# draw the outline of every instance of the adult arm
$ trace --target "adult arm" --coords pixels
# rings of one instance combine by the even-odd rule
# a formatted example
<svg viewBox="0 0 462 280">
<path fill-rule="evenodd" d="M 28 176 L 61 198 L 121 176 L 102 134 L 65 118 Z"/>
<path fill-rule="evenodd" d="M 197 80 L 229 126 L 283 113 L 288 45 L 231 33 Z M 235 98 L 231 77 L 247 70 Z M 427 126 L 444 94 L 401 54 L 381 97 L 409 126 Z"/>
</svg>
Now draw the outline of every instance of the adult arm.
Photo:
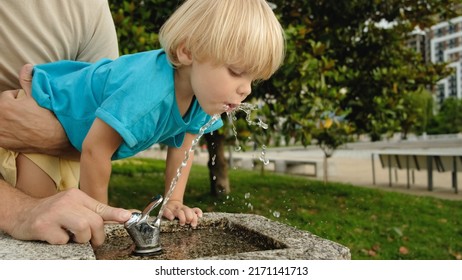
<svg viewBox="0 0 462 280">
<path fill-rule="evenodd" d="M 32 65 L 28 64 L 23 67 L 20 72 L 20 83 L 26 95 L 17 99 L 18 90 L 7 91 L 0 93 L 0 146 L 9 149 L 24 153 L 31 152 L 58 155 L 72 159 L 78 159 L 79 154 L 70 144 L 62 127 L 52 112 L 39 106 L 31 95 L 31 81 Z"/>
<path fill-rule="evenodd" d="M 8 17 L 7 22 L 12 21 L 4 27 L 9 29 L 5 41 L 0 40 L 0 44 L 4 43 L 9 45 L 22 46 L 12 59 L 5 53 L 4 65 L 6 73 L 0 81 L 0 89 L 16 89 L 18 78 L 14 73 L 25 63 L 37 64 L 64 59 L 94 62 L 102 58 L 116 59 L 119 55 L 116 31 L 107 0 L 94 0 L 90 6 L 86 1 L 71 1 L 59 9 L 51 2 L 45 1 L 33 4 L 38 8 L 31 15 L 19 13 L 14 20 Z M 16 99 L 16 91 L 0 93 L 0 146 L 23 153 L 42 153 L 77 160 L 80 155 L 70 144 L 62 127 L 52 113 L 38 106 L 31 96 L 30 82 L 32 78 L 32 68 L 29 66 L 21 71 L 18 84 L 27 92 L 26 98 Z M 45 31 L 39 35 L 23 33 L 19 24 L 15 24 L 18 18 L 24 17 L 27 23 L 34 24 L 34 28 Z M 45 18 L 39 13 L 48 13 L 52 13 Z M 14 5 L 12 3 L 9 7 L 23 6 L 20 4 Z M 46 28 L 49 26 L 59 26 L 56 28 Z M 8 11 L 0 9 L 0 13 Z M 69 32 L 70 27 L 75 31 Z M 67 23 L 62 25 L 62 21 Z"/>
<path fill-rule="evenodd" d="M 79 243 L 85 243 L 90 241 L 93 246 L 100 246 L 105 240 L 104 221 L 112 221 L 121 223 L 127 221 L 131 215 L 130 211 L 123 209 L 110 207 L 91 198 L 77 189 L 71 189 L 57 194 L 48 198 L 40 199 L 33 198 L 8 185 L 5 181 L 0 180 L 0 225 L 0 229 L 11 235 L 14 238 L 22 240 L 38 240 L 45 241 L 51 244 L 64 244 L 72 240 Z"/>
<path fill-rule="evenodd" d="M 111 160 L 112 156 L 122 142 L 122 138 L 114 129 L 98 118 L 96 118 L 89 131 L 83 143 L 80 164 L 81 168 L 80 173 L 80 189 L 95 199 L 106 204 L 108 203 L 108 186 L 112 167 Z"/>
<path fill-rule="evenodd" d="M 186 166 L 183 167 L 181 171 L 181 175 L 178 180 L 174 190 L 168 202 L 163 214 L 165 218 L 172 220 L 176 217 L 181 225 L 187 224 L 191 224 L 191 226 L 196 227 L 199 217 L 202 217 L 202 210 L 198 208 L 191 208 L 183 204 L 183 199 L 189 175 L 193 161 L 194 153 L 189 153 L 189 159 Z M 183 144 L 180 148 L 169 147 L 167 152 L 165 182 L 165 194 L 169 193 L 171 182 L 175 178 L 178 169 L 182 163 L 185 157 L 185 153 L 189 151 L 192 145 L 192 141 L 195 139 L 195 135 L 186 133 Z"/>
</svg>

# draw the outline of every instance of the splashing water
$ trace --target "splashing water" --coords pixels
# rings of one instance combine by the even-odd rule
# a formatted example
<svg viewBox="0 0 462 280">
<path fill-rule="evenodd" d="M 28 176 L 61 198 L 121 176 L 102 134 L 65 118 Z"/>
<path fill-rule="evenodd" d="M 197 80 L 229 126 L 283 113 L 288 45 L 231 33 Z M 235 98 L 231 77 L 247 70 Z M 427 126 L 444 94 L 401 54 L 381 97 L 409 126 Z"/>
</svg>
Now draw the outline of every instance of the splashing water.
<svg viewBox="0 0 462 280">
<path fill-rule="evenodd" d="M 280 216 L 280 212 L 279 211 L 275 211 L 272 213 L 274 217 L 279 218 Z"/>
<path fill-rule="evenodd" d="M 234 124 L 234 121 L 238 120 L 237 119 L 235 115 L 234 111 L 227 113 L 228 118 L 231 125 L 232 131 L 235 138 L 235 146 L 234 151 L 237 152 L 241 151 L 242 149 L 240 142 L 237 136 L 237 130 Z"/>
<path fill-rule="evenodd" d="M 212 156 L 212 163 L 211 163 L 213 167 L 215 165 L 216 155 L 216 154 Z"/>
<path fill-rule="evenodd" d="M 268 165 L 269 164 L 269 160 L 266 157 L 266 145 L 262 145 L 262 150 L 260 155 L 259 158 L 260 161 L 263 162 L 264 165 Z"/>
<path fill-rule="evenodd" d="M 259 118 L 255 121 L 251 119 L 251 115 L 252 111 L 256 110 L 257 106 L 253 104 L 247 103 L 241 103 L 236 109 L 232 111 L 227 113 L 228 118 L 231 124 L 233 133 L 235 138 L 236 146 L 234 150 L 237 152 L 241 151 L 241 146 L 237 137 L 237 130 L 233 122 L 237 120 L 236 111 L 243 111 L 246 115 L 245 119 L 249 125 L 256 125 L 264 129 L 268 129 L 268 125 Z M 268 165 L 269 161 L 266 157 L 266 146 L 262 144 L 261 149 L 261 153 L 259 159 L 264 165 Z"/>
<path fill-rule="evenodd" d="M 192 142 L 192 144 L 189 150 L 185 152 L 185 156 L 181 164 L 177 169 L 175 177 L 173 178 L 169 187 L 169 191 L 166 195 L 157 217 L 157 220 L 160 221 L 163 215 L 164 210 L 168 201 L 172 194 L 182 173 L 182 169 L 187 165 L 190 155 L 190 153 L 193 153 L 195 148 L 199 142 L 200 139 L 208 128 L 212 126 L 219 118 L 220 120 L 220 115 L 217 114 L 212 116 L 212 118 L 205 125 L 201 127 L 197 136 Z"/>
<path fill-rule="evenodd" d="M 205 125 L 201 127 L 197 136 L 192 142 L 192 144 L 189 150 L 185 152 L 185 156 L 181 164 L 177 169 L 176 174 L 172 180 L 162 205 L 157 216 L 157 220 L 160 221 L 163 215 L 166 205 L 174 190 L 182 173 L 182 169 L 186 166 L 190 157 L 190 153 L 194 152 L 195 147 L 196 147 L 206 130 L 210 127 L 219 119 L 220 119 L 220 115 L 217 114 L 212 116 L 212 118 Z M 236 128 L 233 123 L 236 119 L 235 113 L 238 109 L 246 113 L 246 120 L 249 125 L 256 125 L 264 129 L 268 129 L 268 125 L 258 118 L 257 123 L 251 119 L 251 112 L 257 109 L 256 105 L 254 105 L 247 103 L 241 103 L 236 109 L 232 111 L 227 113 L 229 119 L 232 126 L 233 132 L 236 139 L 237 146 L 235 150 L 240 152 L 241 148 L 237 136 L 237 132 Z M 262 150 L 261 154 L 259 158 L 266 166 L 269 161 L 265 158 L 266 150 L 266 146 L 262 144 Z M 215 155 L 213 159 L 213 164 L 215 164 Z M 249 202 L 249 207 L 253 208 Z"/>
<path fill-rule="evenodd" d="M 241 103 L 238 107 L 237 109 L 242 111 L 246 113 L 246 121 L 247 121 L 249 125 L 256 125 L 260 127 L 265 130 L 268 129 L 268 125 L 265 123 L 259 118 L 257 119 L 258 121 L 256 122 L 252 120 L 251 119 L 251 112 L 257 109 L 257 106 L 252 104 L 246 103 Z"/>
</svg>

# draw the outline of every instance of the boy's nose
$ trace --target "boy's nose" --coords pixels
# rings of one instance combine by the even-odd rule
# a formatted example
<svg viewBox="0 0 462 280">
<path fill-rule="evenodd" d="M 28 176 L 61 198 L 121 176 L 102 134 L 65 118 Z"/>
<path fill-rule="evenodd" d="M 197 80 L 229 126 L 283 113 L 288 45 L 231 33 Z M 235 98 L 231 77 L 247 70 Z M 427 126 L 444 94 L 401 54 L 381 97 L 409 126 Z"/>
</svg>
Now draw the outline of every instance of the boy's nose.
<svg viewBox="0 0 462 280">
<path fill-rule="evenodd" d="M 242 86 L 238 89 L 238 93 L 242 98 L 243 101 L 249 94 L 250 96 L 251 90 L 251 86 L 249 83 L 248 85 L 244 85 Z"/>
</svg>

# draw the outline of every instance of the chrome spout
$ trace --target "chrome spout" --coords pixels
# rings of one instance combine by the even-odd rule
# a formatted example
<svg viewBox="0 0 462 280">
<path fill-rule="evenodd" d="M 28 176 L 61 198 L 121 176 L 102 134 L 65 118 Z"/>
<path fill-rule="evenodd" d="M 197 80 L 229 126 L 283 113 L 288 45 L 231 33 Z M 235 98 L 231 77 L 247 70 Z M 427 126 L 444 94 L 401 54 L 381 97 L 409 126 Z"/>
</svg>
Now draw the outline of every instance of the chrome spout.
<svg viewBox="0 0 462 280">
<path fill-rule="evenodd" d="M 128 221 L 124 225 L 125 228 L 134 242 L 135 244 L 135 248 L 132 254 L 143 256 L 153 255 L 159 253 L 162 249 L 160 245 L 160 219 L 156 218 L 152 220 L 149 215 L 151 211 L 155 208 L 163 201 L 163 197 L 160 195 L 152 198 L 149 203 L 141 213 L 137 212 L 132 213 L 132 215 Z"/>
</svg>

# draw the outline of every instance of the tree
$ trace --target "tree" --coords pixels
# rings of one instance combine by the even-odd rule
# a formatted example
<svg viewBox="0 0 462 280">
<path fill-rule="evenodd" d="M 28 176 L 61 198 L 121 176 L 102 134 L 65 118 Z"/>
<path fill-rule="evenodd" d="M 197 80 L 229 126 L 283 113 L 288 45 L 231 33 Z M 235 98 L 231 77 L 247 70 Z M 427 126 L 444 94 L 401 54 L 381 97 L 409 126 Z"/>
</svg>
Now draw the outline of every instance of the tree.
<svg viewBox="0 0 462 280">
<path fill-rule="evenodd" d="M 412 131 L 416 132 L 418 134 L 422 134 L 427 132 L 428 123 L 432 116 L 433 112 L 432 110 L 433 106 L 433 98 L 431 92 L 423 88 L 421 88 L 416 91 L 411 92 L 407 92 L 403 94 L 403 104 L 401 105 L 403 113 L 400 115 L 399 122 L 401 129 L 401 139 L 407 139 L 408 134 Z"/>
<path fill-rule="evenodd" d="M 446 98 L 443 102 L 436 116 L 432 121 L 428 130 L 429 134 L 443 134 L 462 133 L 462 100 L 455 98 Z"/>
<path fill-rule="evenodd" d="M 291 26 L 286 29 L 287 43 L 287 56 L 285 64 L 279 72 L 269 81 L 260 88 L 259 95 L 266 98 L 265 107 L 269 108 L 262 111 L 271 113 L 265 115 L 272 130 L 285 136 L 285 143 L 300 142 L 305 146 L 315 143 L 324 151 L 324 181 L 327 182 L 327 160 L 339 146 L 345 143 L 354 130 L 353 126 L 346 118 L 350 111 L 340 106 L 348 91 L 340 84 L 355 74 L 344 67 L 337 66 L 336 61 L 329 58 L 327 45 L 305 38 L 307 30 L 305 25 Z M 272 103 L 271 100 L 278 100 Z"/>
</svg>

